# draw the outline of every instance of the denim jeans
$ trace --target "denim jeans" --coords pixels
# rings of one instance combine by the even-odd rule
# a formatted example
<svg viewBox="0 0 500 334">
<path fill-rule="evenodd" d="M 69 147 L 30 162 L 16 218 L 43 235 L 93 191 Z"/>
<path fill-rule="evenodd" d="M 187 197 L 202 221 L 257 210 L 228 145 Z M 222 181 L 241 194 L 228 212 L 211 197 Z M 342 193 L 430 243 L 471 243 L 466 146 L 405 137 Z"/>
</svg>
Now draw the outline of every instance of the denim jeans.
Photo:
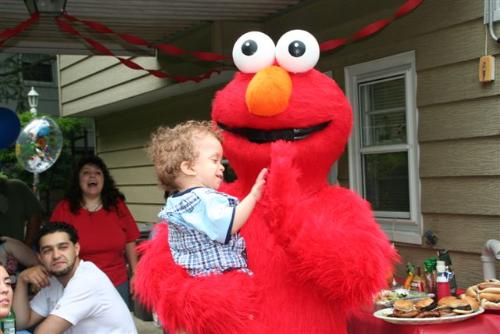
<svg viewBox="0 0 500 334">
<path fill-rule="evenodd" d="M 127 281 L 115 287 L 131 312 L 132 308 L 130 296 L 130 292 L 129 281 Z"/>
</svg>

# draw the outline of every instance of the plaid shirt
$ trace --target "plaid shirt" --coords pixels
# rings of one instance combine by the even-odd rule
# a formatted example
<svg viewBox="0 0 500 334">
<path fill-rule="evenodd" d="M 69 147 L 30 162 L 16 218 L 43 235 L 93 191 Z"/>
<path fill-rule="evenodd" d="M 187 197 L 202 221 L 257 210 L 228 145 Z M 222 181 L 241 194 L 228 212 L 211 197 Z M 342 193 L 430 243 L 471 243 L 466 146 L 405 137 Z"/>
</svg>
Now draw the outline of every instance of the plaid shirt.
<svg viewBox="0 0 500 334">
<path fill-rule="evenodd" d="M 250 273 L 247 265 L 244 239 L 238 234 L 231 235 L 231 231 L 236 206 L 239 202 L 236 198 L 209 188 L 192 188 L 180 193 L 176 193 L 169 197 L 164 208 L 160 213 L 159 218 L 167 220 L 169 233 L 168 239 L 172 255 L 176 263 L 184 267 L 191 276 L 198 276 L 219 273 L 235 269 Z"/>
</svg>

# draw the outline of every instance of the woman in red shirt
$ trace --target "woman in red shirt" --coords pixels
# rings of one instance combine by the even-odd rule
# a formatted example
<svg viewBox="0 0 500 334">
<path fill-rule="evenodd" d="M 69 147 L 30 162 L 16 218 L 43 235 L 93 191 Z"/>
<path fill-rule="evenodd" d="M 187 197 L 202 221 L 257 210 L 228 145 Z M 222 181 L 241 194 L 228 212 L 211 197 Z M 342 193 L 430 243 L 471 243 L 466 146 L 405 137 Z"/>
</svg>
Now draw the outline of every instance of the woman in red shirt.
<svg viewBox="0 0 500 334">
<path fill-rule="evenodd" d="M 80 257 L 85 260 L 93 262 L 97 266 L 108 276 L 130 308 L 129 284 L 128 271 L 134 274 L 137 261 L 137 255 L 134 243 L 140 234 L 135 221 L 124 201 L 124 196 L 117 188 L 103 160 L 96 156 L 90 156 L 82 159 L 75 170 L 70 187 L 63 200 L 57 205 L 52 214 L 51 221 L 59 221 L 68 223 L 74 226 L 79 235 L 81 248 Z"/>
</svg>

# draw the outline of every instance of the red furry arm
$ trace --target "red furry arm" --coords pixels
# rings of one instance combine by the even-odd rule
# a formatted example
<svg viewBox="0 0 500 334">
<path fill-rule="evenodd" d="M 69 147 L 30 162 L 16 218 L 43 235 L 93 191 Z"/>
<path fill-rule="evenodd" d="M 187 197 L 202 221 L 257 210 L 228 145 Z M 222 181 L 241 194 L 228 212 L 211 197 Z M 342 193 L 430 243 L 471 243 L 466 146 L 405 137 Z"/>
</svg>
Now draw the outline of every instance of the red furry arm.
<svg viewBox="0 0 500 334">
<path fill-rule="evenodd" d="M 315 283 L 323 294 L 347 308 L 371 302 L 373 294 L 385 286 L 387 277 L 397 256 L 395 250 L 379 227 L 375 222 L 368 204 L 351 191 L 338 187 L 324 187 L 311 197 L 300 198 L 300 188 L 298 184 L 299 173 L 292 163 L 289 150 L 286 156 L 283 150 L 274 150 L 267 183 L 267 204 L 270 212 L 268 223 L 277 241 L 292 259 L 291 263 L 295 264 L 293 270 L 297 278 L 307 283 Z"/>
<path fill-rule="evenodd" d="M 164 327 L 174 334 L 179 330 L 184 330 L 188 333 L 193 334 L 243 333 L 256 326 L 257 322 L 250 319 L 250 314 L 254 313 L 253 307 L 255 307 L 253 283 L 251 276 L 237 272 L 201 277 L 190 277 L 182 267 L 176 265 L 172 258 L 168 244 L 168 229 L 164 223 L 156 229 L 157 233 L 153 239 L 145 242 L 138 247 L 141 254 L 132 285 L 136 298 L 149 309 L 154 309 Z"/>
</svg>

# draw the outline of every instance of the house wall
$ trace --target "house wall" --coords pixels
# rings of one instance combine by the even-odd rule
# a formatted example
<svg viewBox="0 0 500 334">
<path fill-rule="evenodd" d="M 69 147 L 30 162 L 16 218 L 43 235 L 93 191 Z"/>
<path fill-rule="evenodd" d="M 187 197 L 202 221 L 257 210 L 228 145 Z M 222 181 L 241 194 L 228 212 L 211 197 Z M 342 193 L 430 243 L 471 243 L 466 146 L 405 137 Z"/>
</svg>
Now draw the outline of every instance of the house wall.
<svg viewBox="0 0 500 334">
<path fill-rule="evenodd" d="M 482 273 L 480 252 L 486 240 L 493 238 L 500 239 L 500 140 L 499 83 L 481 84 L 478 80 L 478 62 L 487 42 L 489 54 L 498 54 L 500 49 L 485 33 L 483 22 L 483 2 L 466 0 L 426 1 L 412 13 L 394 22 L 377 35 L 322 56 L 318 65 L 320 71 L 333 71 L 333 77 L 340 85 L 344 85 L 344 67 L 411 50 L 416 52 L 418 124 L 423 231 L 431 230 L 439 236 L 437 246 L 396 244 L 404 260 L 422 265 L 423 259 L 434 255 L 438 248 L 449 248 L 460 286 L 467 286 L 481 280 Z M 143 148 L 151 131 L 161 123 L 172 124 L 188 118 L 208 118 L 211 100 L 217 87 L 213 85 L 195 93 L 182 94 L 147 105 L 130 108 L 125 107 L 112 114 L 98 114 L 96 119 L 97 151 L 109 165 L 136 219 L 142 223 L 154 222 L 162 201 L 162 192 L 157 188 L 153 170 Z M 106 58 L 101 59 L 98 65 L 86 57 L 61 59 L 61 74 L 63 113 L 69 115 L 118 101 L 134 101 L 133 97 L 166 85 L 153 78 L 137 72 L 132 72 Z M 309 30 L 321 41 L 349 36 L 367 24 L 382 18 L 389 18 L 404 1 L 398 0 L 363 0 L 341 1 L 321 0 L 307 2 L 299 8 L 261 23 L 262 29 L 276 40 L 283 32 L 298 28 Z M 227 55 L 232 47 L 226 40 L 236 32 L 232 24 L 219 24 L 212 26 L 213 47 Z M 345 155 L 339 163 L 339 177 L 341 184 L 348 185 L 348 167 Z M 398 267 L 399 275 L 404 275 L 404 264 Z M 500 278 L 500 265 L 496 274 Z"/>
<path fill-rule="evenodd" d="M 423 241 L 421 245 L 396 244 L 404 260 L 421 265 L 425 258 L 435 255 L 437 248 L 449 248 L 460 287 L 482 280 L 482 269 L 480 253 L 486 240 L 500 237 L 500 83 L 483 84 L 478 81 L 479 56 L 484 55 L 486 42 L 489 54 L 497 55 L 500 49 L 486 33 L 483 21 L 483 1 L 442 0 L 437 1 L 426 1 L 412 13 L 394 22 L 381 32 L 363 41 L 351 44 L 327 55 L 322 55 L 319 66 L 322 71 L 332 70 L 334 79 L 344 87 L 344 67 L 412 50 L 416 52 L 418 124 L 418 137 L 420 152 L 420 166 L 421 196 L 424 231 L 431 230 L 438 235 L 439 241 L 435 248 L 428 247 Z M 275 39 L 290 29 L 302 28 L 313 32 L 319 41 L 349 36 L 367 24 L 383 18 L 391 17 L 402 1 L 366 1 L 362 7 L 359 1 L 349 2 L 323 0 L 312 2 L 300 9 L 267 21 L 264 27 Z M 342 181 L 348 177 L 347 164 L 340 164 L 339 174 Z M 405 265 L 398 266 L 399 275 L 405 275 Z M 497 61 L 497 74 L 500 66 Z"/>
<path fill-rule="evenodd" d="M 154 77 L 147 72 L 129 69 L 123 65 L 115 58 L 106 56 L 74 56 L 67 55 L 58 57 L 60 92 L 61 116 L 68 116 L 85 114 L 88 110 L 101 108 L 116 102 L 134 98 L 144 93 L 160 89 L 165 87 L 171 82 Z M 159 69 L 159 64 L 155 57 L 136 57 L 130 59 L 147 69 Z"/>
</svg>

